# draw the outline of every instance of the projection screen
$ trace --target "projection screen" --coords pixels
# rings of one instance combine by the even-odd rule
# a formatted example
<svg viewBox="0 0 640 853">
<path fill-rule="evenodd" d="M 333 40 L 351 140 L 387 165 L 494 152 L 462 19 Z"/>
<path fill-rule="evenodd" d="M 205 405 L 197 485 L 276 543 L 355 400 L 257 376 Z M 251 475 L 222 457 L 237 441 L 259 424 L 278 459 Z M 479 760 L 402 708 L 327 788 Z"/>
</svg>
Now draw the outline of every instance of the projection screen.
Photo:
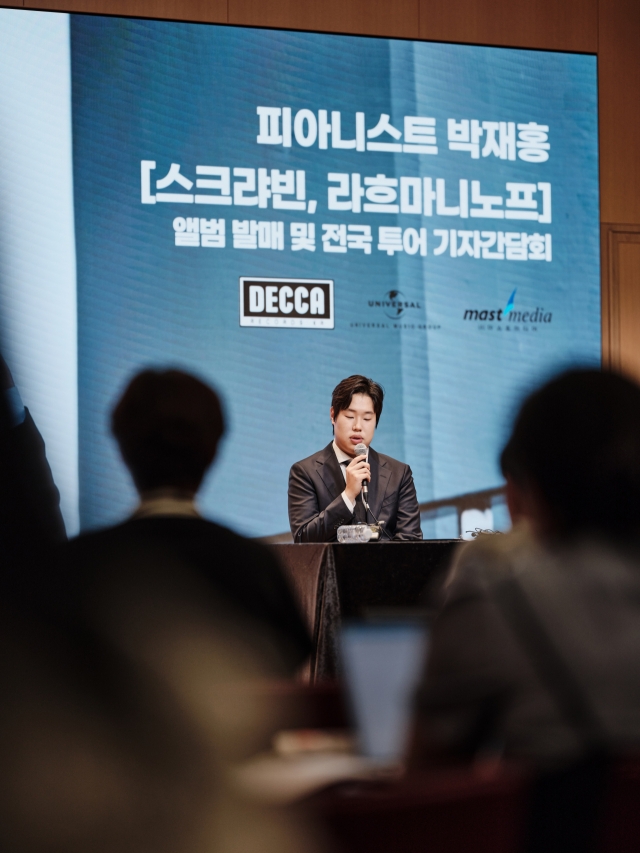
<svg viewBox="0 0 640 853">
<path fill-rule="evenodd" d="M 134 371 L 148 365 L 178 365 L 215 385 L 224 399 L 229 427 L 219 460 L 201 495 L 202 513 L 251 536 L 269 536 L 287 531 L 287 478 L 290 465 L 331 441 L 330 395 L 338 381 L 354 372 L 373 377 L 386 388 L 384 409 L 373 447 L 411 465 L 421 503 L 500 486 L 497 457 L 516 404 L 536 383 L 566 365 L 600 363 L 600 323 L 596 58 L 587 55 L 4 9 L 0 11 L 0 293 L 5 351 L 25 401 L 44 434 L 70 532 L 110 524 L 130 513 L 136 498 L 107 427 L 112 404 Z M 424 521 L 424 536 L 455 536 L 450 516 Z M 496 527 L 507 522 L 496 509 Z"/>
</svg>

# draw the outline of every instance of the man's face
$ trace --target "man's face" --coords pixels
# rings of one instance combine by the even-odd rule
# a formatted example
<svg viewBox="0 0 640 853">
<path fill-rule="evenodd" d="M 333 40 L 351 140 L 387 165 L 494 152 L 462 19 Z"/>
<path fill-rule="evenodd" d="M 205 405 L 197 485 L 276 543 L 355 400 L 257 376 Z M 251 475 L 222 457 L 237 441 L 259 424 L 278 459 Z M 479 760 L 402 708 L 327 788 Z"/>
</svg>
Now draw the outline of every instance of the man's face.
<svg viewBox="0 0 640 853">
<path fill-rule="evenodd" d="M 354 394 L 348 408 L 339 412 L 336 417 L 332 406 L 330 412 L 332 422 L 334 426 L 334 439 L 337 446 L 344 452 L 355 457 L 354 447 L 360 443 L 364 443 L 368 447 L 372 440 L 374 434 L 376 423 L 373 400 L 366 394 Z"/>
</svg>

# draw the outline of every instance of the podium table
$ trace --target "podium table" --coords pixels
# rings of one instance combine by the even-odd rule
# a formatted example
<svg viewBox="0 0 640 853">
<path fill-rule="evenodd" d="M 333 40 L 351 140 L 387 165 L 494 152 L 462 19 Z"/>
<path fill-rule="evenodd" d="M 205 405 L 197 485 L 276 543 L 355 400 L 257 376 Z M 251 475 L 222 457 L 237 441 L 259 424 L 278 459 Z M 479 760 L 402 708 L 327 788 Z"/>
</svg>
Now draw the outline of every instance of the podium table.
<svg viewBox="0 0 640 853">
<path fill-rule="evenodd" d="M 381 609 L 429 608 L 435 605 L 454 550 L 460 540 L 425 540 L 414 542 L 390 542 L 359 544 L 318 543 L 273 545 L 274 549 L 289 579 L 313 638 L 313 651 L 310 663 L 309 678 L 312 683 L 339 676 L 338 635 L 342 620 L 361 617 Z"/>
</svg>

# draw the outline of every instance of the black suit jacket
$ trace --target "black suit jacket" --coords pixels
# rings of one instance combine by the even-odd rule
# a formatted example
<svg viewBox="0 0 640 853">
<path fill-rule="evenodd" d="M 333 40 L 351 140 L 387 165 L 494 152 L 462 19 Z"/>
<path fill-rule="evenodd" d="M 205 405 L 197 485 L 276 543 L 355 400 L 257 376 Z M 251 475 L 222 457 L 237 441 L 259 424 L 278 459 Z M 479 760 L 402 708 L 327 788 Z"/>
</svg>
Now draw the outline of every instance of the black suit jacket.
<svg viewBox="0 0 640 853">
<path fill-rule="evenodd" d="M 172 516 L 157 516 L 129 520 L 115 527 L 82 535 L 55 550 L 55 572 L 46 572 L 42 593 L 48 599 L 47 606 L 60 617 L 90 628 L 101 601 L 115 601 L 134 589 L 134 597 L 148 589 L 176 590 L 176 601 L 193 599 L 208 611 L 213 622 L 221 618 L 236 623 L 240 632 L 244 623 L 260 645 L 261 638 L 276 650 L 277 670 L 280 674 L 293 672 L 311 652 L 311 643 L 292 593 L 275 556 L 267 547 L 242 537 L 223 527 L 200 518 Z M 113 613 L 117 619 L 117 607 L 110 606 Z"/>
<path fill-rule="evenodd" d="M 355 521 L 359 511 L 351 515 L 342 496 L 345 486 L 345 480 L 331 443 L 321 451 L 293 465 L 290 472 L 288 496 L 290 526 L 295 543 L 335 541 L 338 527 Z M 419 508 L 410 466 L 369 448 L 368 459 L 371 471 L 371 481 L 369 487 L 369 504 L 373 515 L 385 524 L 385 529 L 394 540 L 422 540 Z"/>
</svg>

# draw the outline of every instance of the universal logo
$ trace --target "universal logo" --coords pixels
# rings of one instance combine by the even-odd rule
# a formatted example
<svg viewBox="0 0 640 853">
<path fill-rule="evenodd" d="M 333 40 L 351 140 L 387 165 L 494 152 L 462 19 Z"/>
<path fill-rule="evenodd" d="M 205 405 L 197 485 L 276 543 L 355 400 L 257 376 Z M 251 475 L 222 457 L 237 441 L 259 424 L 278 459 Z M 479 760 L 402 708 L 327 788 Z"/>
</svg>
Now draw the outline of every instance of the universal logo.
<svg viewBox="0 0 640 853">
<path fill-rule="evenodd" d="M 240 325 L 250 327 L 266 327 L 320 329 L 334 329 L 334 311 L 333 280 L 279 279 L 255 277 L 241 277 L 239 281 L 240 293 Z"/>
<path fill-rule="evenodd" d="M 463 320 L 479 322 L 479 329 L 483 330 L 528 331 L 538 331 L 539 327 L 552 323 L 552 312 L 545 311 L 543 307 L 536 307 L 535 310 L 519 311 L 515 309 L 516 288 L 510 296 L 504 309 L 465 309 Z"/>
<path fill-rule="evenodd" d="M 401 291 L 391 290 L 384 294 L 383 299 L 368 299 L 368 308 L 383 313 L 390 322 L 385 322 L 383 317 L 379 317 L 378 321 L 368 322 L 353 321 L 349 324 L 353 328 L 400 329 L 430 329 L 439 328 L 439 326 L 427 324 L 424 317 L 421 301 L 407 299 Z M 418 311 L 418 317 L 413 312 Z"/>
<path fill-rule="evenodd" d="M 391 290 L 384 294 L 383 300 L 368 300 L 368 304 L 369 308 L 380 308 L 389 319 L 396 320 L 405 317 L 408 310 L 415 309 L 421 310 L 422 306 L 417 300 L 407 300 L 401 292 L 397 290 Z"/>
</svg>

